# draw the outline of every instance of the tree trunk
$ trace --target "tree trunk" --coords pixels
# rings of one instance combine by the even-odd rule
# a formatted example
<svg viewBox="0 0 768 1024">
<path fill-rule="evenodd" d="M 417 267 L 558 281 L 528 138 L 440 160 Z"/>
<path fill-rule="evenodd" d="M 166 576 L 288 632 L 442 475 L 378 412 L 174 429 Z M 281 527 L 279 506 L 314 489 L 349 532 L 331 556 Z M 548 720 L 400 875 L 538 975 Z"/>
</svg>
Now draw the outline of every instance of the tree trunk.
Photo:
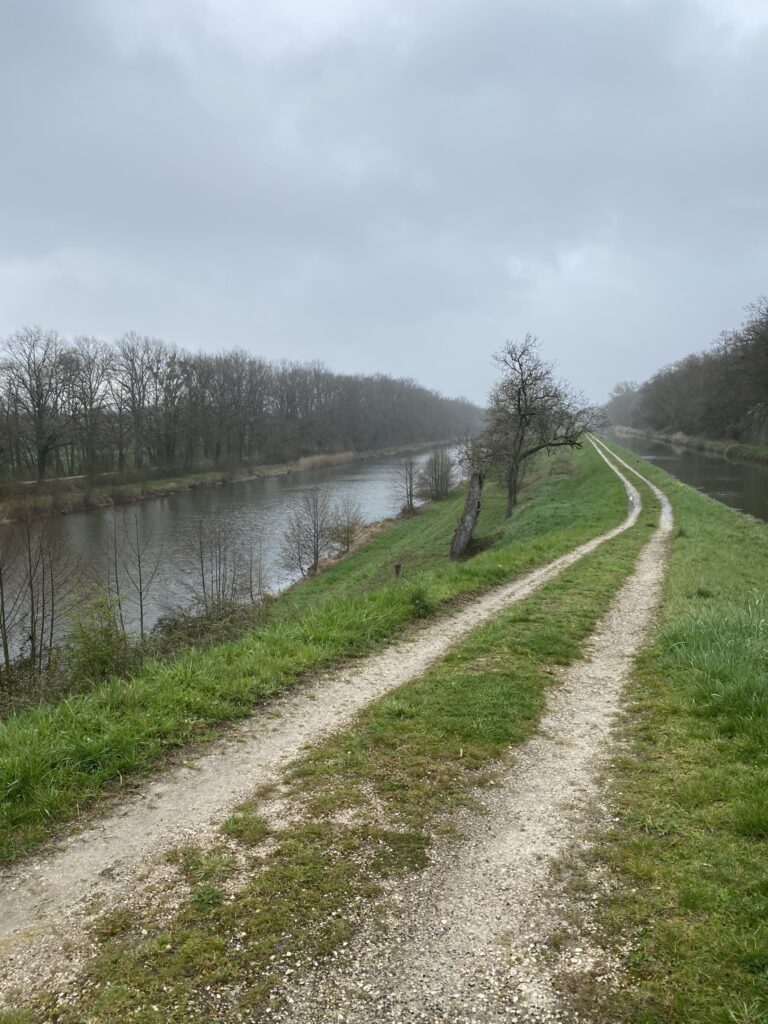
<svg viewBox="0 0 768 1024">
<path fill-rule="evenodd" d="M 482 506 L 482 491 L 484 483 L 484 474 L 476 472 L 471 475 L 469 483 L 469 491 L 463 512 L 452 541 L 450 552 L 451 559 L 456 560 L 465 554 L 471 541 Z"/>
<path fill-rule="evenodd" d="M 518 492 L 519 474 L 517 470 L 508 472 L 506 484 L 507 493 L 506 518 L 511 517 L 517 504 Z"/>
</svg>

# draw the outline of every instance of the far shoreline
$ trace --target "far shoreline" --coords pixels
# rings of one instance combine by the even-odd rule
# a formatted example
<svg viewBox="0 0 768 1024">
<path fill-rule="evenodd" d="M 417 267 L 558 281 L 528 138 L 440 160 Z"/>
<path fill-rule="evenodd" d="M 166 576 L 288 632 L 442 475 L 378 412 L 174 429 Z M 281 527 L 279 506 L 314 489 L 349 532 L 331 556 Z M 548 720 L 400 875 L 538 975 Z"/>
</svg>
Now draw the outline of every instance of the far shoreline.
<svg viewBox="0 0 768 1024">
<path fill-rule="evenodd" d="M 284 476 L 397 455 L 415 454 L 452 442 L 436 440 L 378 449 L 317 454 L 282 463 L 263 464 L 231 471 L 201 470 L 150 480 L 124 482 L 114 481 L 103 485 L 82 486 L 83 476 L 65 477 L 43 482 L 44 492 L 35 494 L 29 499 L 22 488 L 39 488 L 36 481 L 20 483 L 18 493 L 0 501 L 0 526 L 22 521 L 30 506 L 35 519 L 133 504 L 203 487 L 214 487 Z"/>
</svg>

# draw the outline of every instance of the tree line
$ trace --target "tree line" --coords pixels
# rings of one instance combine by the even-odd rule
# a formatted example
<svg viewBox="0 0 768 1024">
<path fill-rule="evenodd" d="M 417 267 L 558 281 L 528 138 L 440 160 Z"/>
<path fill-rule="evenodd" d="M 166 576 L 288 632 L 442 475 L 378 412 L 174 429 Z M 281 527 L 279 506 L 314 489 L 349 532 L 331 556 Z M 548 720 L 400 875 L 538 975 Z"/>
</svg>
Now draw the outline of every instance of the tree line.
<svg viewBox="0 0 768 1024">
<path fill-rule="evenodd" d="M 745 443 L 768 443 L 768 299 L 764 298 L 748 307 L 746 320 L 738 330 L 724 331 L 710 349 L 690 355 L 661 369 L 643 384 L 625 381 L 616 385 L 605 408 L 608 418 L 615 424 L 663 433 L 677 432 L 719 440 L 733 440 Z"/>
<path fill-rule="evenodd" d="M 161 470 L 189 471 L 196 468 L 288 461 L 313 454 L 372 449 L 447 439 L 475 430 L 480 411 L 465 399 L 449 399 L 408 379 L 333 373 L 320 363 L 272 362 L 236 349 L 218 354 L 191 353 L 158 339 L 130 332 L 111 344 L 89 336 L 66 338 L 37 326 L 18 329 L 0 347 L 0 477 L 16 480 Z"/>
</svg>

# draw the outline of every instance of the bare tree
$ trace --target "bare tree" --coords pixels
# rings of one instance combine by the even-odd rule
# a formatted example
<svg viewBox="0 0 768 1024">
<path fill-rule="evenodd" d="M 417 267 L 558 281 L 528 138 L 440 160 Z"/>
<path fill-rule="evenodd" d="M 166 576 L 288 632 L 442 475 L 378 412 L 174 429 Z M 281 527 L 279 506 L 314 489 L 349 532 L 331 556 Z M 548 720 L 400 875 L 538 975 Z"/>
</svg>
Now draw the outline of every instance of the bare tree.
<svg viewBox="0 0 768 1024">
<path fill-rule="evenodd" d="M 56 332 L 43 330 L 37 326 L 21 328 L 6 343 L 7 357 L 2 369 L 6 386 L 27 428 L 26 442 L 30 447 L 38 481 L 44 479 L 49 460 L 61 439 L 60 399 L 64 376 L 61 371 L 62 343 Z"/>
<path fill-rule="evenodd" d="M 72 610 L 73 604 L 79 589 L 80 572 L 62 542 L 61 536 L 52 520 L 34 520 L 32 506 L 27 504 L 24 517 L 19 530 L 20 546 L 22 598 L 18 618 L 24 641 L 20 646 L 22 655 L 26 658 L 33 673 L 40 675 L 50 667 L 52 653 Z"/>
<path fill-rule="evenodd" d="M 334 517 L 333 540 L 338 543 L 344 552 L 349 552 L 353 544 L 359 535 L 363 524 L 362 512 L 360 503 L 352 494 L 346 493 L 336 504 L 333 511 Z"/>
<path fill-rule="evenodd" d="M 451 546 L 451 556 L 456 559 L 466 552 L 480 511 L 482 487 L 486 473 L 493 472 L 505 488 L 507 497 L 506 514 L 511 516 L 517 503 L 522 478 L 530 459 L 542 450 L 548 452 L 561 447 L 580 448 L 582 435 L 594 422 L 595 410 L 573 394 L 567 384 L 556 378 L 553 365 L 541 359 L 539 341 L 530 334 L 520 343 L 510 342 L 493 358 L 501 373 L 491 392 L 486 429 L 471 446 L 470 494 Z"/>
<path fill-rule="evenodd" d="M 2 656 L 6 677 L 10 675 L 15 645 L 15 628 L 19 622 L 24 594 L 20 572 L 20 554 L 22 550 L 18 531 L 6 526 L 0 546 L 0 639 L 2 643 Z"/>
<path fill-rule="evenodd" d="M 125 511 L 123 515 L 126 553 L 123 562 L 124 572 L 132 590 L 132 597 L 138 608 L 139 615 L 140 637 L 143 642 L 145 636 L 145 615 L 147 598 L 157 577 L 162 558 L 163 547 L 162 543 L 153 555 L 152 550 L 152 531 L 145 534 L 142 529 L 138 510 L 133 508 L 130 515 Z"/>
<path fill-rule="evenodd" d="M 283 567 L 290 572 L 308 576 L 317 572 L 321 558 L 328 554 L 333 549 L 335 519 L 333 507 L 328 493 L 316 486 L 303 493 L 294 505 L 289 515 L 287 527 L 281 546 L 281 559 Z"/>
<path fill-rule="evenodd" d="M 125 515 L 121 516 L 122 530 L 118 530 L 118 517 L 113 507 L 107 525 L 106 534 L 102 543 L 97 565 L 95 569 L 96 578 L 104 581 L 104 588 L 107 598 L 107 605 L 112 611 L 115 628 L 125 634 L 126 630 L 123 608 L 122 577 L 124 573 L 127 519 Z"/>
<path fill-rule="evenodd" d="M 420 497 L 430 500 L 437 501 L 445 499 L 448 495 L 453 485 L 455 463 L 447 447 L 441 447 L 431 454 L 417 474 L 417 492 Z"/>
<path fill-rule="evenodd" d="M 584 431 L 588 429 L 594 416 L 594 411 L 571 392 L 567 384 L 556 378 L 553 365 L 542 360 L 538 339 L 528 334 L 522 343 L 508 342 L 494 360 L 501 373 L 491 392 L 488 414 L 488 425 L 483 441 L 486 465 L 497 473 L 507 492 L 507 517 L 512 514 L 517 503 L 520 483 L 528 459 L 542 450 L 549 452 L 558 447 L 579 448 Z"/>
<path fill-rule="evenodd" d="M 75 424 L 74 436 L 78 438 L 82 454 L 84 472 L 89 476 L 95 475 L 97 466 L 97 453 L 99 445 L 103 441 L 107 426 L 107 406 L 109 395 L 109 382 L 113 367 L 113 357 L 110 348 L 95 338 L 82 336 L 74 339 L 73 407 L 72 412 Z"/>
<path fill-rule="evenodd" d="M 392 486 L 394 498 L 398 503 L 401 514 L 405 516 L 410 516 L 414 514 L 417 488 L 417 467 L 413 456 L 407 456 L 395 469 Z"/>
<path fill-rule="evenodd" d="M 192 569 L 190 576 L 190 588 L 197 602 L 204 610 L 207 615 L 215 615 L 247 598 L 253 603 L 261 602 L 263 592 L 260 554 L 237 526 L 218 519 L 200 518 L 188 560 Z"/>
</svg>

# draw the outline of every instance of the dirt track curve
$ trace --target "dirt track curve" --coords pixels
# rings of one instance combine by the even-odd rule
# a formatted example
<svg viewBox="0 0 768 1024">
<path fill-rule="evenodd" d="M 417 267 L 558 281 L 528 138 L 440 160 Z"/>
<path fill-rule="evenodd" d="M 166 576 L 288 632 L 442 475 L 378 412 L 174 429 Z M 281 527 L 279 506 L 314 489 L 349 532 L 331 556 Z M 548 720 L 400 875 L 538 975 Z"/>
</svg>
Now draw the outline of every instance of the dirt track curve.
<svg viewBox="0 0 768 1024">
<path fill-rule="evenodd" d="M 600 806 L 600 778 L 611 744 L 611 732 L 634 658 L 651 632 L 661 590 L 672 511 L 668 499 L 644 477 L 663 507 L 658 527 L 589 642 L 585 658 L 563 672 L 560 685 L 552 692 L 539 732 L 524 746 L 498 788 L 481 796 L 488 815 L 472 818 L 469 840 L 437 852 L 432 868 L 403 884 L 383 912 L 388 924 L 367 928 L 346 949 L 339 968 L 308 975 L 289 995 L 291 1009 L 273 1018 L 286 1024 L 312 1024 L 328 1021 L 368 1024 L 427 1022 L 434 1024 L 498 1024 L 515 1021 L 539 1024 L 585 1020 L 561 999 L 561 986 L 571 990 L 586 981 L 612 991 L 620 987 L 620 965 L 590 940 L 589 922 L 579 924 L 572 897 L 552 880 L 552 866 L 558 859 L 587 845 L 594 830 L 605 825 L 606 808 Z M 558 955 L 552 952 L 552 936 L 558 936 Z M 630 473 L 636 471 L 612 454 Z"/>
<path fill-rule="evenodd" d="M 625 475 L 606 458 L 624 484 L 630 505 L 624 523 L 525 576 L 488 593 L 453 615 L 443 617 L 403 640 L 345 670 L 321 678 L 270 704 L 269 714 L 259 713 L 235 728 L 200 757 L 148 783 L 139 794 L 127 797 L 82 833 L 66 839 L 46 854 L 30 857 L 0 875 L 2 910 L 0 917 L 0 1009 L 41 986 L 66 986 L 77 974 L 94 905 L 112 910 L 162 873 L 163 856 L 168 849 L 192 841 L 205 841 L 238 803 L 247 798 L 257 786 L 276 780 L 281 769 L 306 746 L 347 725 L 363 707 L 387 692 L 420 675 L 453 644 L 510 605 L 521 600 L 605 542 L 631 527 L 640 513 L 640 496 Z M 642 632 L 635 621 L 624 621 L 628 639 L 616 635 L 611 645 L 634 650 Z M 642 556 L 647 562 L 652 545 L 657 559 L 662 533 L 657 534 Z M 546 846 L 547 824 L 543 822 L 542 844 Z M 554 727 L 548 719 L 544 730 Z M 567 684 L 556 700 L 568 691 Z"/>
</svg>

